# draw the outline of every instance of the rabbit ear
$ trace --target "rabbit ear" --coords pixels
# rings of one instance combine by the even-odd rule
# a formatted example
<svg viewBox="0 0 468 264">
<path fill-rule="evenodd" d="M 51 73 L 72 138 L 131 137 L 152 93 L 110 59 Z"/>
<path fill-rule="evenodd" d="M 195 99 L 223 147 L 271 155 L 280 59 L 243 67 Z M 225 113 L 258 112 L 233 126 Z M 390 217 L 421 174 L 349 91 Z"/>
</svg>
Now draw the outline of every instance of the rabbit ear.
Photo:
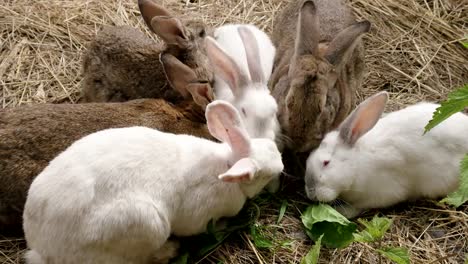
<svg viewBox="0 0 468 264">
<path fill-rule="evenodd" d="M 358 106 L 342 123 L 339 128 L 339 134 L 340 138 L 344 141 L 344 143 L 350 146 L 353 146 L 357 140 L 375 126 L 383 112 L 388 98 L 388 92 L 381 92 L 367 99 Z"/>
<path fill-rule="evenodd" d="M 244 127 L 238 112 L 232 105 L 225 101 L 217 100 L 212 102 L 206 107 L 206 111 L 205 113 L 207 122 L 207 126 L 212 136 L 221 141 L 229 144 L 236 160 L 249 156 L 251 151 L 250 139 Z"/>
<path fill-rule="evenodd" d="M 187 48 L 189 44 L 188 38 L 186 37 L 183 25 L 182 24 L 179 19 L 173 17 L 161 16 L 155 16 L 151 21 L 151 27 L 154 33 L 155 33 L 169 45 L 176 45 L 182 48 Z"/>
<path fill-rule="evenodd" d="M 320 35 L 319 26 L 319 22 L 318 17 L 316 14 L 316 9 L 315 4 L 311 1 L 305 1 L 302 6 L 300 11 L 298 20 L 296 40 L 295 45 L 295 57 L 308 54 L 317 55 L 318 53 L 318 47 Z"/>
<path fill-rule="evenodd" d="M 138 0 L 138 5 L 142 16 L 145 22 L 149 28 L 168 44 L 173 45 L 177 45 L 182 48 L 186 48 L 188 45 L 188 39 L 185 34 L 184 28 L 182 24 L 178 19 L 171 16 L 170 12 L 161 6 L 157 4 L 152 0 Z"/>
<path fill-rule="evenodd" d="M 233 93 L 236 97 L 240 96 L 242 92 L 242 88 L 246 86 L 248 82 L 247 76 L 243 73 L 239 67 L 235 62 L 217 43 L 214 39 L 210 37 L 205 37 L 205 44 L 207 55 L 214 69 L 214 72 L 222 78 L 230 87 Z"/>
<path fill-rule="evenodd" d="M 369 31 L 371 25 L 369 21 L 361 21 L 363 22 L 358 22 L 348 27 L 339 33 L 332 41 L 329 45 L 325 54 L 325 57 L 331 64 L 336 65 L 340 64 L 345 56 L 348 50 L 352 50 L 354 48 L 354 44 L 359 37 L 363 34 Z"/>
<path fill-rule="evenodd" d="M 258 169 L 255 163 L 252 159 L 248 158 L 243 158 L 239 160 L 229 169 L 229 170 L 222 174 L 218 176 L 219 179 L 225 182 L 238 183 L 251 181 L 254 177 L 254 176 Z"/>
<path fill-rule="evenodd" d="M 190 92 L 195 103 L 200 106 L 204 109 L 206 108 L 208 104 L 214 100 L 214 97 L 212 88 L 210 84 L 205 82 L 198 82 L 194 83 L 188 84 L 187 89 Z"/>
<path fill-rule="evenodd" d="M 170 16 L 170 12 L 161 6 L 155 3 L 154 1 L 150 0 L 138 0 L 138 4 L 140 12 L 145 22 L 149 28 L 153 31 L 152 24 L 151 26 L 151 21 L 154 17 L 159 16 Z"/>
<path fill-rule="evenodd" d="M 257 40 L 254 34 L 248 27 L 244 26 L 240 26 L 237 30 L 238 30 L 240 36 L 243 43 L 245 49 L 248 66 L 251 78 L 252 81 L 258 83 L 265 83 L 265 76 L 264 78 L 261 62 L 260 53 L 258 45 Z"/>
<path fill-rule="evenodd" d="M 168 81 L 173 88 L 177 91 L 185 98 L 187 98 L 191 95 L 195 103 L 199 105 L 204 108 L 206 107 L 208 103 L 212 101 L 214 96 L 213 95 L 212 88 L 208 82 L 201 82 L 197 80 L 197 76 L 191 68 L 184 64 L 174 56 L 168 53 L 160 53 L 160 61 L 163 66 L 164 72 Z"/>
</svg>

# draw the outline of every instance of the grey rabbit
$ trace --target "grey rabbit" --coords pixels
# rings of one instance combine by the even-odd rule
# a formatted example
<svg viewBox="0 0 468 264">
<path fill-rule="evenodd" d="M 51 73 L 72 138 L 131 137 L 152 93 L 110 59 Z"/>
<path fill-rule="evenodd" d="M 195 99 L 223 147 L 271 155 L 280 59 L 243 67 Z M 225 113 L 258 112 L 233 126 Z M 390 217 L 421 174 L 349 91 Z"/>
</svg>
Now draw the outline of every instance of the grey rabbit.
<svg viewBox="0 0 468 264">
<path fill-rule="evenodd" d="M 84 55 L 83 62 L 82 102 L 118 102 L 141 98 L 163 98 L 172 102 L 176 102 L 182 98 L 191 95 L 176 82 L 171 82 L 170 78 L 166 78 L 166 69 L 161 65 L 160 60 L 171 60 L 188 66 L 196 75 L 192 83 L 201 85 L 213 83 L 213 72 L 204 51 L 203 40 L 206 35 L 211 34 L 212 30 L 199 20 L 187 21 L 182 21 L 170 14 L 168 10 L 151 0 L 139 0 L 138 3 L 140 12 L 147 26 L 164 41 L 164 45 L 158 44 L 136 29 L 128 26 L 117 27 L 113 26 L 104 27 L 90 44 Z M 171 85 L 175 90 L 171 89 Z"/>
<path fill-rule="evenodd" d="M 272 38 L 277 50 L 272 77 L 270 84 L 273 94 L 279 105 L 278 117 L 284 134 L 290 141 L 285 142 L 287 147 L 296 152 L 308 154 L 312 150 L 318 146 L 326 133 L 337 126 L 351 111 L 355 107 L 356 99 L 355 93 L 362 84 L 365 71 L 364 58 L 364 49 L 360 37 L 370 29 L 370 21 L 357 22 L 350 9 L 343 0 L 291 1 L 275 18 L 273 34 Z"/>
</svg>

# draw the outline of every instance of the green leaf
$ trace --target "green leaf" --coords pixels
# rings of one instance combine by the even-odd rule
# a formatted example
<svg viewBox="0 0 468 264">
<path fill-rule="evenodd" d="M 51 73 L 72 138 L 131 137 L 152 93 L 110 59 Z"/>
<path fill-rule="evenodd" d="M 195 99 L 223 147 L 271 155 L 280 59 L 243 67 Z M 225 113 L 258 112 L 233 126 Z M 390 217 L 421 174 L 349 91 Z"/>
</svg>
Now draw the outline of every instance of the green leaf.
<svg viewBox="0 0 468 264">
<path fill-rule="evenodd" d="M 410 259 L 408 251 L 406 248 L 396 247 L 386 247 L 388 248 L 377 249 L 376 251 L 383 255 L 385 257 L 397 263 L 398 264 L 408 264 L 410 263 Z"/>
<path fill-rule="evenodd" d="M 316 241 L 323 235 L 322 244 L 328 247 L 339 248 L 345 247 L 354 241 L 353 234 L 357 228 L 356 224 L 351 222 L 330 206 L 325 204 L 319 204 L 317 205 L 313 205 L 308 207 L 301 217 L 303 223 L 305 227 L 307 235 L 313 240 Z"/>
<path fill-rule="evenodd" d="M 461 171 L 458 189 L 454 192 L 450 194 L 445 198 L 440 201 L 443 203 L 445 203 L 458 207 L 468 201 L 468 153 L 463 159 L 461 163 L 461 167 L 460 171 Z"/>
<path fill-rule="evenodd" d="M 465 260 L 464 264 L 468 264 L 468 253 L 466 254 L 465 255 Z"/>
<path fill-rule="evenodd" d="M 272 248 L 273 246 L 273 242 L 261 234 L 261 232 L 257 226 L 256 225 L 252 225 L 250 229 L 250 233 L 252 237 L 254 243 L 257 248 L 264 249 Z"/>
<path fill-rule="evenodd" d="M 463 110 L 468 106 L 468 84 L 465 84 L 464 86 L 450 93 L 447 100 L 441 103 L 441 106 L 437 108 L 433 115 L 432 119 L 425 127 L 425 133 L 429 132 L 433 128 L 448 118 L 452 115 Z"/>
<path fill-rule="evenodd" d="M 316 240 L 315 244 L 310 250 L 304 258 L 302 259 L 300 264 L 317 264 L 319 259 L 320 251 L 321 247 L 321 243 L 323 236 L 322 234 L 317 241 Z"/>
<path fill-rule="evenodd" d="M 464 47 L 467 48 L 468 48 L 468 41 L 466 42 L 461 42 Z"/>
<path fill-rule="evenodd" d="M 358 222 L 365 226 L 365 229 L 359 232 L 354 234 L 355 241 L 367 243 L 374 242 L 381 240 L 385 234 L 392 224 L 392 220 L 388 218 L 384 217 L 380 217 L 374 216 L 372 220 L 368 221 L 364 219 L 359 219 Z"/>
<path fill-rule="evenodd" d="M 281 205 L 279 214 L 277 222 L 277 224 L 279 224 L 284 216 L 285 213 L 288 205 L 287 200 L 283 200 Z"/>
<path fill-rule="evenodd" d="M 182 264 L 196 262 L 207 254 L 215 249 L 219 246 L 232 234 L 244 230 L 253 224 L 260 214 L 259 207 L 254 203 L 250 201 L 246 205 L 236 217 L 226 218 L 226 224 L 224 228 L 216 227 L 213 221 L 210 221 L 207 226 L 207 232 L 199 235 L 185 238 L 181 240 L 180 255 L 173 263 Z M 189 259 L 186 262 L 180 257 Z"/>
</svg>

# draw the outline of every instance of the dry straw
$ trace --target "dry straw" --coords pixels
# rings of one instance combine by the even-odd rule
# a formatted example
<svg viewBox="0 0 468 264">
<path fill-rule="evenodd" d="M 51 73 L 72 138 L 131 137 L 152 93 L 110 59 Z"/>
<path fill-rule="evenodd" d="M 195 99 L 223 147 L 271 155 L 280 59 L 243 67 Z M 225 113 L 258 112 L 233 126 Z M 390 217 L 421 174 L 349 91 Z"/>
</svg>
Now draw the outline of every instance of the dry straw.
<svg viewBox="0 0 468 264">
<path fill-rule="evenodd" d="M 2 108 L 27 104 L 51 102 L 55 103 L 76 102 L 79 96 L 81 76 L 81 57 L 87 43 L 103 25 L 131 25 L 139 28 L 151 36 L 140 18 L 135 0 L 2 0 L 0 4 L 0 102 Z M 392 95 L 389 109 L 397 109 L 407 104 L 422 100 L 440 101 L 453 89 L 468 82 L 468 53 L 460 42 L 468 35 L 467 26 L 468 2 L 464 0 L 349 0 L 358 18 L 370 20 L 373 26 L 370 34 L 364 38 L 367 49 L 367 64 L 368 72 L 365 83 L 358 95 L 361 100 L 376 91 L 387 90 Z M 411 253 L 413 263 L 462 263 L 464 253 L 468 252 L 468 205 L 456 211 L 427 202 L 419 202 L 381 211 L 394 219 L 394 225 L 385 238 L 386 245 L 407 247 Z M 289 197 L 290 206 L 280 226 L 275 224 L 278 214 L 279 204 L 263 206 L 259 224 L 270 224 L 277 227 L 265 233 L 279 240 L 292 240 L 284 247 L 279 246 L 272 250 L 261 250 L 256 247 L 247 233 L 229 239 L 224 245 L 204 259 L 201 263 L 216 263 L 220 260 L 230 263 L 298 263 L 308 250 L 311 244 L 301 231 L 299 211 L 304 208 L 304 199 L 297 195 Z M 183 0 L 160 0 L 163 4 L 182 17 L 203 19 L 208 25 L 218 25 L 229 22 L 253 23 L 271 33 L 274 15 L 288 2 L 279 0 Z M 372 249 L 375 245 L 354 244 L 343 250 L 323 250 L 321 263 L 378 263 L 379 259 Z M 0 263 L 18 263 L 25 243 L 21 238 L 0 238 Z"/>
</svg>

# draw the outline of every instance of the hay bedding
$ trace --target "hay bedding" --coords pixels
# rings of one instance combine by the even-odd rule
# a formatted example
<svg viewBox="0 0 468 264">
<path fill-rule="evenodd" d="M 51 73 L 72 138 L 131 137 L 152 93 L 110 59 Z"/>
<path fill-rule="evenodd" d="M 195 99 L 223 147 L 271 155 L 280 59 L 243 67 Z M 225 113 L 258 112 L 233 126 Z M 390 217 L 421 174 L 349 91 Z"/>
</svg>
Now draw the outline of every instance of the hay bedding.
<svg viewBox="0 0 468 264">
<path fill-rule="evenodd" d="M 0 4 L 0 62 L 1 108 L 12 107 L 27 104 L 76 102 L 79 98 L 81 57 L 87 43 L 103 25 L 129 25 L 139 28 L 152 37 L 140 18 L 135 0 L 104 1 L 82 0 L 65 1 L 61 0 L 3 0 Z M 405 105 L 422 100 L 441 101 L 450 90 L 468 83 L 468 51 L 458 42 L 467 36 L 468 1 L 461 0 L 349 0 L 356 14 L 361 19 L 371 20 L 373 26 L 370 34 L 364 37 L 367 50 L 366 60 L 368 71 L 363 88 L 358 95 L 361 100 L 376 91 L 387 90 L 392 95 L 388 110 L 399 109 Z M 413 263 L 463 263 L 464 256 L 468 251 L 468 205 L 463 206 L 457 210 L 439 206 L 427 201 L 420 201 L 379 211 L 394 220 L 394 225 L 383 241 L 386 245 L 407 247 L 410 251 Z M 280 194 L 279 200 L 261 206 L 261 216 L 257 223 L 269 227 L 264 234 L 273 237 L 278 241 L 293 241 L 286 246 L 277 246 L 270 250 L 260 250 L 255 247 L 247 231 L 230 239 L 200 263 L 217 263 L 220 259 L 227 263 L 299 263 L 312 244 L 301 231 L 299 212 L 306 204 L 303 193 L 287 192 Z M 190 18 L 197 17 L 214 26 L 229 22 L 254 23 L 270 33 L 274 16 L 286 2 L 279 0 L 202 0 L 166 1 L 162 3 L 181 16 Z M 374 245 L 355 244 L 343 250 L 322 250 L 321 263 L 378 263 L 380 258 L 371 251 Z M 25 244 L 21 238 L 0 238 L 0 263 L 19 263 Z M 276 225 L 281 199 L 288 199 L 289 205 L 285 216 L 280 225 Z M 285 189 L 297 190 L 294 183 L 295 179 Z M 378 211 L 373 211 L 366 215 L 371 216 Z"/>
</svg>

